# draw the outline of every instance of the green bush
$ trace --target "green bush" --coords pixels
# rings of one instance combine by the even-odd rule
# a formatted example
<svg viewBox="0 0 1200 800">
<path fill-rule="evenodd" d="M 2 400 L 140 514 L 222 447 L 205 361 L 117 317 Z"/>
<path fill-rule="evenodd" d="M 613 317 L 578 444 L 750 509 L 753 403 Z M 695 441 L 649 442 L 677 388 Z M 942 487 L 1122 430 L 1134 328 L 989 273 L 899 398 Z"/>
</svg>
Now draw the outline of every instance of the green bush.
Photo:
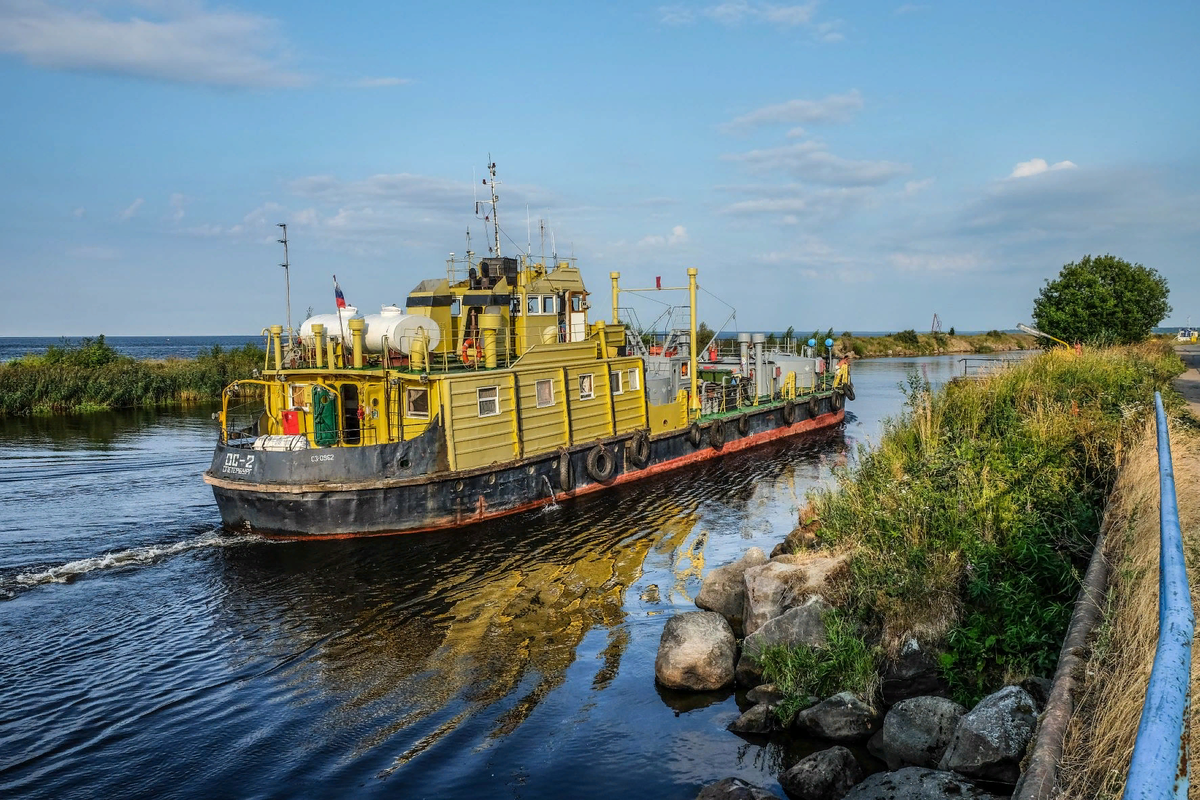
<svg viewBox="0 0 1200 800">
<path fill-rule="evenodd" d="M 899 343 L 907 347 L 915 349 L 919 348 L 920 344 L 918 335 L 913 328 L 895 333 L 893 338 Z"/>
</svg>

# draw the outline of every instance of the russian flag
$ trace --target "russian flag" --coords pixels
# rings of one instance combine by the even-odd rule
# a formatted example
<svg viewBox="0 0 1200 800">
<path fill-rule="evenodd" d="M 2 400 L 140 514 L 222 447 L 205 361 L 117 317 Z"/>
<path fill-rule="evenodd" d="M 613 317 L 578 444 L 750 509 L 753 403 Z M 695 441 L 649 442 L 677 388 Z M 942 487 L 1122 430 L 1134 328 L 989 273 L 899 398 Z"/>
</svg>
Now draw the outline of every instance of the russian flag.
<svg viewBox="0 0 1200 800">
<path fill-rule="evenodd" d="M 335 293 L 335 301 L 338 309 L 344 309 L 347 305 L 342 291 L 339 286 L 335 274 L 333 277 Z"/>
</svg>

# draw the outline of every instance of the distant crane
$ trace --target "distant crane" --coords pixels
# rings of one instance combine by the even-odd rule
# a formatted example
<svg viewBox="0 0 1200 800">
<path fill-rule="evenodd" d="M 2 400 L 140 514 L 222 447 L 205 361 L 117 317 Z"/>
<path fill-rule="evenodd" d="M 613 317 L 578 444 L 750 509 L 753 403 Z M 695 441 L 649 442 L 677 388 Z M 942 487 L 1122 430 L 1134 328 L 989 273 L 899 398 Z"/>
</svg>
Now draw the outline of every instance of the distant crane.
<svg viewBox="0 0 1200 800">
<path fill-rule="evenodd" d="M 942 333 L 942 323 L 939 315 L 935 312 L 933 315 L 931 326 L 931 333 Z"/>
</svg>

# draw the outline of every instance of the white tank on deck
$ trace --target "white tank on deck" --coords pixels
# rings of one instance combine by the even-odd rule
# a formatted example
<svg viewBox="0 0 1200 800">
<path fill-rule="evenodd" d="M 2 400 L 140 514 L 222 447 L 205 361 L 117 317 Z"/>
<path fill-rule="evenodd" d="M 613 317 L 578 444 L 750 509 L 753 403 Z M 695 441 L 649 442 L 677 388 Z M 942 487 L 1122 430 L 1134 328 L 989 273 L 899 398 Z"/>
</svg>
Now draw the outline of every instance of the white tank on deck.
<svg viewBox="0 0 1200 800">
<path fill-rule="evenodd" d="M 386 336 L 388 349 L 407 355 L 411 354 L 412 344 L 419 336 L 424 336 L 428 342 L 428 350 L 432 351 L 440 344 L 440 329 L 436 322 L 427 316 L 405 314 L 403 309 L 396 306 L 389 305 L 382 307 L 380 314 L 373 314 L 365 317 L 364 346 L 368 353 L 382 353 L 384 346 L 383 340 Z"/>
<path fill-rule="evenodd" d="M 316 341 L 312 331 L 312 327 L 315 323 L 324 325 L 326 339 L 340 340 L 344 334 L 347 344 L 351 339 L 351 333 L 347 324 L 350 319 L 363 318 L 355 306 L 347 306 L 334 314 L 319 314 L 311 317 L 302 323 L 299 334 L 304 344 L 315 347 Z"/>
</svg>

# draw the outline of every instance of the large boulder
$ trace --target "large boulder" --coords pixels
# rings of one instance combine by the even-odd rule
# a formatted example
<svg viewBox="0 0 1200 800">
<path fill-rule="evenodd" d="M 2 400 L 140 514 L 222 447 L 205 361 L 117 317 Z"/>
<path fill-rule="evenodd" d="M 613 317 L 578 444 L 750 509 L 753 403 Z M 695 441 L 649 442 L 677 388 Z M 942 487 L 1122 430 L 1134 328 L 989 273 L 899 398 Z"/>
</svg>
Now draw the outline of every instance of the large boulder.
<svg viewBox="0 0 1200 800">
<path fill-rule="evenodd" d="M 986 697 L 972 710 L 961 717 L 948 747 L 939 765 L 941 770 L 951 770 L 967 776 L 1014 784 L 1019 777 L 1021 761 L 1032 738 L 1037 721 L 1034 701 L 1027 692 L 1017 686 L 1009 686 Z"/>
<path fill-rule="evenodd" d="M 719 613 L 727 619 L 737 636 L 742 636 L 745 595 L 744 575 L 748 568 L 765 564 L 768 560 L 761 548 L 751 547 L 740 560 L 712 570 L 703 578 L 700 591 L 695 601 L 696 605 L 702 609 Z"/>
<path fill-rule="evenodd" d="M 747 691 L 745 695 L 746 700 L 751 703 L 760 704 L 777 705 L 785 699 L 785 694 L 773 683 L 766 683 L 758 686 Z"/>
<path fill-rule="evenodd" d="M 870 751 L 886 761 L 890 771 L 910 766 L 937 768 L 966 709 L 946 698 L 925 696 L 904 700 L 893 707 L 884 718 L 882 729 L 871 741 Z"/>
<path fill-rule="evenodd" d="M 806 592 L 807 580 L 805 568 L 790 561 L 790 557 L 784 556 L 767 563 L 746 569 L 744 575 L 745 602 L 743 624 L 747 637 L 768 621 L 803 601 L 811 592 Z"/>
<path fill-rule="evenodd" d="M 661 685 L 674 689 L 701 691 L 721 689 L 733 683 L 737 650 L 736 641 L 729 623 L 718 613 L 706 611 L 680 613 L 667 621 L 662 634 L 655 664 L 655 677 Z"/>
<path fill-rule="evenodd" d="M 852 753 L 844 747 L 836 746 L 807 756 L 781 775 L 779 779 L 785 794 L 793 800 L 841 800 L 851 788 L 863 779 L 863 772 Z"/>
<path fill-rule="evenodd" d="M 894 772 L 884 772 L 873 774 L 853 788 L 844 796 L 844 800 L 997 800 L 992 796 L 969 781 L 951 773 L 916 767 L 910 767 Z"/>
<path fill-rule="evenodd" d="M 942 676 L 937 657 L 914 638 L 909 638 L 904 643 L 897 658 L 888 662 L 881 672 L 881 695 L 884 702 L 891 705 L 912 697 L 933 695 L 944 696 L 948 694 L 948 687 Z"/>
<path fill-rule="evenodd" d="M 737 685 L 752 688 L 762 685 L 765 680 L 762 670 L 754 656 L 743 650 L 736 663 L 735 672 L 735 678 Z"/>
<path fill-rule="evenodd" d="M 805 645 L 810 647 L 823 648 L 827 644 L 824 617 L 832 608 L 820 595 L 813 595 L 800 604 L 767 621 L 745 639 L 744 649 L 755 654 L 775 645 L 784 645 L 790 647 Z"/>
<path fill-rule="evenodd" d="M 695 800 L 778 800 L 777 796 L 767 791 L 740 779 L 731 777 L 703 787 Z"/>
<path fill-rule="evenodd" d="M 801 711 L 795 716 L 793 725 L 802 731 L 816 737 L 838 742 L 856 742 L 866 740 L 880 729 L 881 715 L 874 709 L 851 693 L 843 692 Z"/>
<path fill-rule="evenodd" d="M 778 730 L 781 726 L 772 706 L 764 703 L 755 705 L 742 714 L 728 726 L 727 730 L 736 733 L 763 734 L 769 733 L 774 730 Z"/>
</svg>

